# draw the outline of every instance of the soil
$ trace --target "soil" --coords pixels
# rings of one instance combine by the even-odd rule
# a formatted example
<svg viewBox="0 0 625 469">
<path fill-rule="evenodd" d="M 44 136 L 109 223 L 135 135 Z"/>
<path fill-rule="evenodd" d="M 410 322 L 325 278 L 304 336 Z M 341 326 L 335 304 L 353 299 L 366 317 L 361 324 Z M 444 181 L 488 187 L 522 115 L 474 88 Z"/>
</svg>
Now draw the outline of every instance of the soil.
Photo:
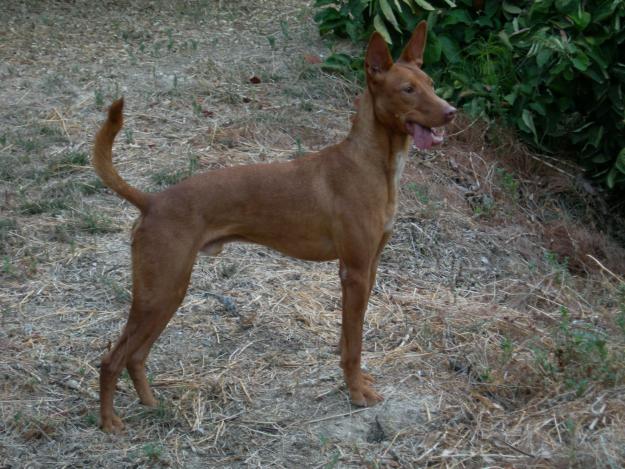
<svg viewBox="0 0 625 469">
<path fill-rule="evenodd" d="M 130 298 L 129 233 L 138 211 L 102 186 L 89 164 L 92 139 L 110 101 L 125 96 L 125 125 L 114 146 L 115 166 L 132 185 L 158 191 L 192 173 L 230 165 L 291 159 L 340 140 L 348 131 L 360 85 L 354 80 L 325 72 L 317 61 L 351 45 L 319 37 L 309 1 L 195 1 L 164 2 L 8 1 L 0 4 L 0 258 L 0 467 L 536 467 L 620 467 L 625 457 L 622 350 L 623 281 L 618 266 L 620 248 L 569 213 L 545 186 L 515 174 L 495 141 L 475 130 L 480 126 L 462 119 L 441 148 L 412 154 L 401 184 L 401 203 L 394 234 L 384 253 L 366 317 L 363 361 L 386 401 L 366 410 L 351 406 L 338 365 L 337 347 L 340 325 L 340 288 L 337 264 L 299 262 L 258 246 L 230 244 L 218 258 L 199 257 L 185 301 L 149 355 L 148 375 L 160 403 L 154 410 L 141 406 L 127 374 L 120 379 L 115 404 L 127 427 L 120 435 L 103 434 L 98 423 L 98 366 L 124 324 Z M 591 261 L 572 235 L 566 247 L 583 261 L 573 270 L 546 232 L 560 240 L 583 230 L 597 245 Z M 557 221 L 559 232 L 542 229 Z"/>
</svg>

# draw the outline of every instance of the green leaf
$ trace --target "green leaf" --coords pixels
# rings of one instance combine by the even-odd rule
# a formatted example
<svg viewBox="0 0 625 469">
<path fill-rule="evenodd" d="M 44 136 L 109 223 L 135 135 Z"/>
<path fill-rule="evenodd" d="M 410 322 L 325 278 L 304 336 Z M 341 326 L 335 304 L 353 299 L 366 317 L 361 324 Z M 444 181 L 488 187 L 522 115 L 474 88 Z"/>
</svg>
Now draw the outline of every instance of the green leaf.
<svg viewBox="0 0 625 469">
<path fill-rule="evenodd" d="M 438 37 L 441 46 L 442 52 L 446 59 L 450 63 L 457 63 L 461 62 L 461 52 L 460 47 L 457 42 L 453 39 L 445 35 Z"/>
<path fill-rule="evenodd" d="M 578 8 L 579 4 L 579 0 L 555 0 L 555 5 L 557 10 L 561 13 L 566 14 L 570 14 L 574 12 Z"/>
<path fill-rule="evenodd" d="M 424 61 L 426 64 L 430 64 L 439 63 L 442 51 L 442 45 L 439 39 L 436 34 L 431 31 L 428 34 L 426 49 L 424 53 Z"/>
<path fill-rule="evenodd" d="M 595 156 L 590 160 L 594 163 L 600 164 L 604 164 L 609 162 L 613 159 L 610 155 L 604 154 L 599 154 Z"/>
<path fill-rule="evenodd" d="M 532 113 L 527 109 L 522 110 L 522 120 L 523 122 L 532 133 L 536 142 L 538 141 L 537 131 L 536 130 Z"/>
<path fill-rule="evenodd" d="M 582 53 L 578 53 L 578 54 L 570 59 L 572 63 L 575 68 L 581 71 L 585 71 L 588 67 L 590 64 L 590 60 L 587 55 L 586 55 Z"/>
<path fill-rule="evenodd" d="M 622 148 L 617 157 L 615 162 L 614 167 L 623 174 L 625 174 L 625 147 L 623 148 Z"/>
<path fill-rule="evenodd" d="M 429 11 L 434 11 L 435 9 L 432 5 L 425 0 L 414 0 L 414 1 L 418 6 L 424 10 Z"/>
<path fill-rule="evenodd" d="M 535 111 L 542 116 L 546 116 L 547 115 L 547 111 L 545 107 L 542 103 L 538 102 L 534 102 L 529 104 L 530 108 Z"/>
<path fill-rule="evenodd" d="M 441 22 L 441 26 L 449 26 L 454 25 L 460 23 L 467 25 L 472 25 L 473 21 L 471 17 L 467 11 L 463 9 L 455 9 L 450 11 L 449 11 Z"/>
<path fill-rule="evenodd" d="M 508 1 L 504 1 L 502 5 L 503 10 L 508 13 L 515 15 L 517 15 L 521 14 L 523 10 L 517 6 L 512 4 Z"/>
<path fill-rule="evenodd" d="M 392 44 L 392 40 L 390 35 L 383 21 L 377 13 L 374 18 L 373 24 L 376 31 L 381 34 L 384 39 L 388 44 Z"/>
<path fill-rule="evenodd" d="M 390 5 L 387 0 L 379 0 L 379 4 L 382 12 L 384 16 L 393 26 L 398 32 L 401 32 L 391 6 Z"/>
<path fill-rule="evenodd" d="M 608 188 L 613 189 L 615 185 L 615 180 L 618 172 L 616 168 L 617 167 L 612 167 L 608 173 L 606 179 L 606 183 L 608 187 Z"/>
<path fill-rule="evenodd" d="M 570 17 L 573 21 L 578 29 L 583 30 L 590 24 L 592 18 L 590 13 L 581 10 L 581 5 L 576 15 L 570 15 Z"/>
<path fill-rule="evenodd" d="M 537 65 L 542 68 L 549 60 L 551 58 L 552 52 L 551 50 L 544 48 L 537 53 L 536 58 Z"/>
<path fill-rule="evenodd" d="M 501 30 L 498 34 L 498 36 L 504 45 L 510 49 L 511 50 L 515 49 L 514 48 L 510 41 L 510 39 L 507 33 L 503 30 Z"/>
</svg>

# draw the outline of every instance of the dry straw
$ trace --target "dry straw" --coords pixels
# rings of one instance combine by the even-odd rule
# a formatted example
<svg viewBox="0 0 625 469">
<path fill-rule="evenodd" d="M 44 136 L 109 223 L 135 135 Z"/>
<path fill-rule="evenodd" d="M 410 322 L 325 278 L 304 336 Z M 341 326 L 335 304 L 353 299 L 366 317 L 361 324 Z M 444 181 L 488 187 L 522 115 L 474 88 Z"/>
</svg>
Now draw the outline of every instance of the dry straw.
<svg viewBox="0 0 625 469">
<path fill-rule="evenodd" d="M 432 153 L 413 155 L 402 183 L 400 212 L 393 238 L 384 253 L 366 318 L 364 362 L 387 401 L 371 409 L 351 408 L 335 354 L 340 325 L 340 291 L 336 264 L 297 262 L 256 246 L 232 245 L 217 259 L 199 258 L 185 302 L 149 357 L 149 375 L 161 404 L 153 410 L 140 406 L 127 376 L 120 380 L 116 404 L 128 428 L 121 436 L 105 436 L 97 428 L 98 364 L 125 321 L 129 298 L 129 230 L 137 212 L 101 186 L 81 155 L 86 155 L 104 107 L 117 93 L 126 95 L 126 126 L 115 146 L 116 166 L 133 185 L 156 190 L 195 171 L 231 165 L 284 160 L 337 141 L 347 131 L 358 86 L 303 60 L 306 54 L 328 54 L 311 21 L 312 9 L 299 1 L 271 2 L 133 2 L 127 4 L 4 2 L 0 8 L 6 26 L 0 46 L 0 107 L 4 110 L 0 135 L 0 236 L 3 264 L 0 289 L 0 465 L 25 466 L 328 467 L 620 467 L 625 455 L 622 354 L 623 337 L 617 326 L 623 274 L 599 253 L 591 251 L 577 273 L 570 273 L 564 259 L 550 251 L 542 229 L 545 213 L 557 213 L 544 195 L 549 191 L 529 176 L 506 177 L 529 163 L 511 143 L 482 144 L 491 134 L 478 123 L 460 123 L 450 144 Z M 581 330 L 606 340 L 604 361 L 570 346 Z M 582 366 L 605 367 L 612 375 L 595 373 Z M 507 151 L 518 160 L 500 157 Z"/>
</svg>

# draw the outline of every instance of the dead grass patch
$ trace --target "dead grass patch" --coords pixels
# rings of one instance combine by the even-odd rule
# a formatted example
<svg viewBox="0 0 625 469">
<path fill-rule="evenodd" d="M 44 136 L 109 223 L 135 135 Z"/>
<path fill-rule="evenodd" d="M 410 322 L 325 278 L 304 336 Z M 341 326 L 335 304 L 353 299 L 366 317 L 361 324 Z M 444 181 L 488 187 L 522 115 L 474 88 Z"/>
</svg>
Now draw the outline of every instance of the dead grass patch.
<svg viewBox="0 0 625 469">
<path fill-rule="evenodd" d="M 97 429 L 98 361 L 125 321 L 130 285 L 128 233 L 137 212 L 100 185 L 85 162 L 103 107 L 122 92 L 127 102 L 126 126 L 115 147 L 116 165 L 132 185 L 157 190 L 191 173 L 228 165 L 288 159 L 338 140 L 346 132 L 357 86 L 305 62 L 304 54 L 326 55 L 306 4 L 286 2 L 141 2 L 130 5 L 56 2 L 3 3 L 0 12 L 8 25 L 5 36 L 2 54 L 0 106 L 13 112 L 3 115 L 0 137 L 0 349 L 0 451 L 3 463 L 15 465 L 136 466 L 417 467 L 421 466 L 618 467 L 624 459 L 622 350 L 625 331 L 625 299 L 615 246 L 574 217 L 558 222 L 567 197 L 550 198 L 550 191 L 568 195 L 579 184 L 564 174 L 527 155 L 511 140 L 496 141 L 481 123 L 461 122 L 451 141 L 439 151 L 413 154 L 402 183 L 400 211 L 394 236 L 384 253 L 366 319 L 364 359 L 387 401 L 372 409 L 351 409 L 338 367 L 339 287 L 336 263 L 313 264 L 288 259 L 260 248 L 233 244 L 218 259 L 199 258 L 187 298 L 149 357 L 149 377 L 161 402 L 156 409 L 141 408 L 128 378 L 120 380 L 116 403 L 128 426 L 124 435 L 107 436 Z M 602 264 L 588 264 L 589 252 Z M 550 245 L 548 233 L 564 247 Z"/>
</svg>

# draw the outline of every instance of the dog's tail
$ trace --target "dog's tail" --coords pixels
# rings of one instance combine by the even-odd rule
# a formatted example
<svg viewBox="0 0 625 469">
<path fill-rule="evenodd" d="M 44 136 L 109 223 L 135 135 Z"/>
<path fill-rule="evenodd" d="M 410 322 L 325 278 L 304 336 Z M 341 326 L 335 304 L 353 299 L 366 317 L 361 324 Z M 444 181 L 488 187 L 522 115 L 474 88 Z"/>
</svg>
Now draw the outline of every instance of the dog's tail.
<svg viewBox="0 0 625 469">
<path fill-rule="evenodd" d="M 112 160 L 112 148 L 115 137 L 123 126 L 123 97 L 117 101 L 113 102 L 108 112 L 108 117 L 96 135 L 93 153 L 92 163 L 96 172 L 108 187 L 140 209 L 142 213 L 148 209 L 150 195 L 131 186 L 125 181 L 121 177 L 113 165 Z"/>
</svg>

